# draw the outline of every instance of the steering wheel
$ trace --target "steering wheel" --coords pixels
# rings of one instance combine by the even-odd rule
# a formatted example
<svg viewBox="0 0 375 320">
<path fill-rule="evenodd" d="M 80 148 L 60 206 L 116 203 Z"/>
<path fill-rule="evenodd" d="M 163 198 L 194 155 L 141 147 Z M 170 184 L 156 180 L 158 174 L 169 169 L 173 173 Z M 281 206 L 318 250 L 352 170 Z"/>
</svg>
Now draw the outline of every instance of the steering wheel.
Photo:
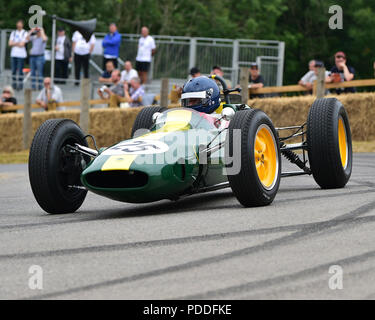
<svg viewBox="0 0 375 320">
<path fill-rule="evenodd" d="M 229 102 L 228 95 L 232 92 L 241 92 L 241 88 L 228 89 L 227 85 L 224 79 L 221 77 L 217 75 L 213 74 L 214 75 L 209 75 L 208 78 L 218 81 L 222 85 L 224 97 L 225 103 L 229 104 Z"/>
</svg>

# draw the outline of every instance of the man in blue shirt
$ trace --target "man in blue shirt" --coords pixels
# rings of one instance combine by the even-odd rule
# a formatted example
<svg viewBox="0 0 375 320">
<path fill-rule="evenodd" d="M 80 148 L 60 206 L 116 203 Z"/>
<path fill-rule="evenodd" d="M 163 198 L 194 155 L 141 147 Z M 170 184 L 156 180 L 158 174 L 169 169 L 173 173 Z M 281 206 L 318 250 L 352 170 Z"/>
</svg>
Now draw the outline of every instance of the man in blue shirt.
<svg viewBox="0 0 375 320">
<path fill-rule="evenodd" d="M 117 63 L 117 59 L 119 56 L 119 52 L 121 41 L 121 36 L 119 32 L 117 31 L 117 27 L 115 23 L 111 23 L 109 27 L 109 32 L 105 37 L 103 40 L 102 45 L 104 49 L 103 68 L 104 70 L 106 65 L 106 64 L 109 60 L 113 61 L 115 67 L 116 69 L 118 65 Z"/>
</svg>

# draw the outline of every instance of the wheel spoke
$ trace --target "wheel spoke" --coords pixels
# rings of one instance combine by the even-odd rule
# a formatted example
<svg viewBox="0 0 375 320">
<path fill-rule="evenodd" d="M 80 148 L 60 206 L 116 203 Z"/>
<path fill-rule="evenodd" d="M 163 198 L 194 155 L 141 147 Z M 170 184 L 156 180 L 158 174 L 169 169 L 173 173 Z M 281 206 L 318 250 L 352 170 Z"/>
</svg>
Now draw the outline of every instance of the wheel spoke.
<svg viewBox="0 0 375 320">
<path fill-rule="evenodd" d="M 260 165 L 258 172 L 260 180 L 262 180 L 266 177 L 265 176 L 266 171 L 264 166 L 261 162 Z"/>
<path fill-rule="evenodd" d="M 255 146 L 256 150 L 262 152 L 262 153 L 264 152 L 266 148 L 266 144 L 257 136 L 255 142 Z"/>
</svg>

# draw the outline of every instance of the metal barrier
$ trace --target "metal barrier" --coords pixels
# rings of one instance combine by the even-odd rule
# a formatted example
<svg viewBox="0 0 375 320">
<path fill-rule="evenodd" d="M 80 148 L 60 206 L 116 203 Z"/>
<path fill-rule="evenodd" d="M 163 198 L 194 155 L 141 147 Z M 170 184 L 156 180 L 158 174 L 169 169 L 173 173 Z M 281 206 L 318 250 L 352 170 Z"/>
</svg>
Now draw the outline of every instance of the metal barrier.
<svg viewBox="0 0 375 320">
<path fill-rule="evenodd" d="M 249 66 L 250 63 L 257 62 L 264 78 L 266 86 L 281 86 L 283 83 L 283 76 L 284 54 L 285 46 L 284 42 L 263 40 L 230 39 L 172 36 L 153 35 L 157 46 L 157 52 L 153 59 L 150 74 L 150 79 L 160 79 L 165 77 L 183 80 L 187 79 L 189 69 L 196 66 L 200 69 L 203 74 L 209 74 L 213 65 L 220 65 L 223 69 L 226 78 L 231 79 L 233 84 L 238 83 L 239 77 L 239 68 L 242 66 Z M 138 40 L 141 35 L 135 34 L 122 34 L 122 44 L 120 48 L 120 65 L 126 60 L 130 60 L 134 62 L 137 54 Z M 0 33 L 0 72 L 10 68 L 10 51 L 7 45 L 8 39 L 12 30 L 4 29 Z M 106 33 L 95 33 L 97 40 L 91 64 L 90 71 L 96 78 L 102 67 L 102 50 L 101 43 Z"/>
</svg>

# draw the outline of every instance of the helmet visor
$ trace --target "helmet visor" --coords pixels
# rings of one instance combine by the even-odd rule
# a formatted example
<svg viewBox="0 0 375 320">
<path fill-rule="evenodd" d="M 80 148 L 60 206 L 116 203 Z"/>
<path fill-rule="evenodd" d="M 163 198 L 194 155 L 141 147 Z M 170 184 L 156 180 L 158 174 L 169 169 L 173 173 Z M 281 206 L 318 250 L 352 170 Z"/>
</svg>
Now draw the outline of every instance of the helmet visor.
<svg viewBox="0 0 375 320">
<path fill-rule="evenodd" d="M 183 93 L 181 96 L 181 102 L 183 107 L 194 107 L 203 106 L 207 104 L 208 102 L 207 96 L 207 92 L 205 91 L 201 91 L 199 92 L 193 92 Z"/>
</svg>

